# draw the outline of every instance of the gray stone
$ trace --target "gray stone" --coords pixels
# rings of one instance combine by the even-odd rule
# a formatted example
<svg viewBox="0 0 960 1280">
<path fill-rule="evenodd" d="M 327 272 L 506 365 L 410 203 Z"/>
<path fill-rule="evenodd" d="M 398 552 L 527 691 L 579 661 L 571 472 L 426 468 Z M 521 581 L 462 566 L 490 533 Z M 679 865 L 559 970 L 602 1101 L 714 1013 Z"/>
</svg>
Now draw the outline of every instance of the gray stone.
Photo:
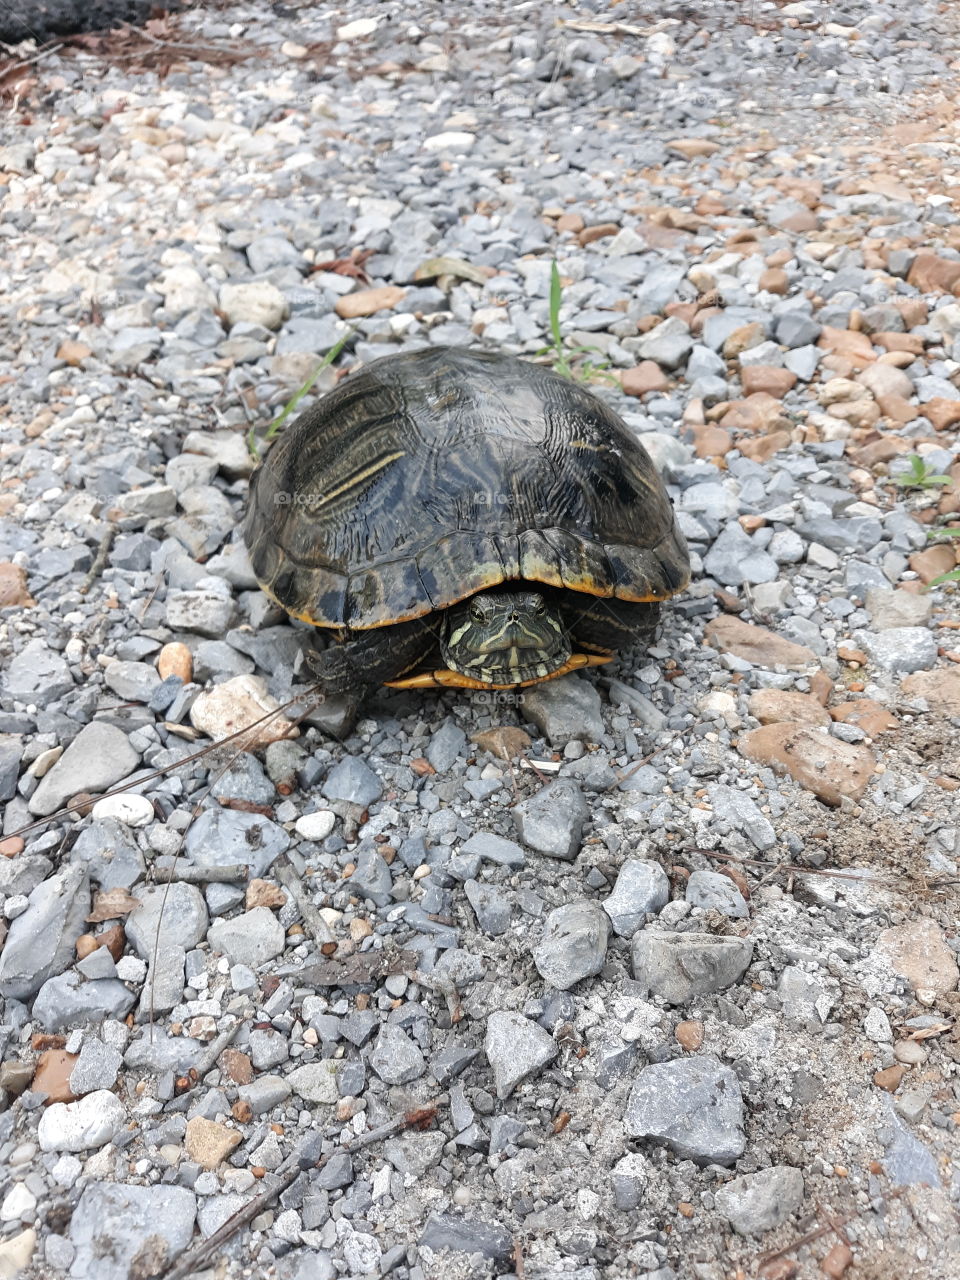
<svg viewBox="0 0 960 1280">
<path fill-rule="evenodd" d="M 486 1258 L 505 1261 L 514 1255 L 514 1242 L 512 1233 L 504 1227 L 474 1219 L 468 1219 L 452 1214 L 442 1214 L 434 1212 L 428 1218 L 419 1239 L 419 1247 L 437 1252 L 444 1250 L 467 1254 L 479 1254 Z"/>
<path fill-rule="evenodd" d="M 324 782 L 321 793 L 327 800 L 344 801 L 366 807 L 380 798 L 383 789 L 380 778 L 364 761 L 354 756 L 347 756 L 331 769 Z"/>
<path fill-rule="evenodd" d="M 2 734 L 0 738 L 0 802 L 5 802 L 11 799 L 15 795 L 22 757 L 23 746 L 22 739 L 19 735 L 12 735 Z"/>
<path fill-rule="evenodd" d="M 385 906 L 390 901 L 393 884 L 389 867 L 377 850 L 376 846 L 369 844 L 359 850 L 354 872 L 349 881 L 351 891 L 356 893 L 359 897 L 373 900 L 378 906 Z"/>
<path fill-rule="evenodd" d="M 160 678 L 155 668 L 146 663 L 118 661 L 110 664 L 104 671 L 104 682 L 121 700 L 148 702 L 160 682 Z"/>
<path fill-rule="evenodd" d="M 561 778 L 550 782 L 538 792 L 514 807 L 513 816 L 520 838 L 527 847 L 539 852 L 568 861 L 575 860 L 581 846 L 583 826 L 591 814 L 578 785 L 573 780 Z"/>
<path fill-rule="evenodd" d="M 76 939 L 86 931 L 85 919 L 90 907 L 89 881 L 85 869 L 69 864 L 56 875 L 37 886 L 30 895 L 28 909 L 11 922 L 7 939 L 0 957 L 0 994 L 22 1000 L 33 997 L 49 979 L 62 973 L 74 960 Z"/>
<path fill-rule="evenodd" d="M 592 899 L 566 904 L 551 911 L 547 917 L 541 941 L 533 949 L 533 958 L 538 970 L 545 981 L 559 990 L 567 990 L 583 979 L 600 972 L 605 961 L 609 930 L 609 921 L 601 906 Z"/>
<path fill-rule="evenodd" d="M 31 813 L 40 816 L 52 815 L 76 794 L 83 792 L 96 793 L 104 791 L 127 776 L 138 765 L 139 757 L 122 730 L 106 722 L 94 721 L 85 726 L 42 780 L 27 804 Z"/>
<path fill-rule="evenodd" d="M 710 802 L 717 819 L 730 824 L 735 829 L 743 832 L 758 850 L 764 851 L 775 846 L 776 834 L 770 821 L 763 814 L 753 799 L 738 788 L 722 785 L 714 785 L 709 788 Z"/>
<path fill-rule="evenodd" d="M 450 769 L 460 754 L 467 741 L 467 735 L 453 720 L 448 718 L 440 729 L 432 735 L 425 753 L 426 758 L 437 773 L 443 773 Z"/>
<path fill-rule="evenodd" d="M 479 927 L 490 937 L 500 936 L 507 931 L 510 926 L 512 911 L 509 899 L 498 887 L 480 882 L 474 879 L 467 879 L 464 884 L 464 890 L 468 901 L 476 914 Z"/>
<path fill-rule="evenodd" d="M 653 860 L 628 859 L 621 867 L 612 893 L 603 901 L 602 905 L 610 919 L 615 933 L 619 936 L 630 938 L 644 925 L 646 915 L 659 912 L 670 899 L 669 880 L 662 866 Z"/>
<path fill-rule="evenodd" d="M 283 927 L 268 907 L 256 907 L 240 916 L 229 920 L 217 919 L 209 929 L 208 940 L 213 950 L 226 955 L 232 962 L 248 965 L 255 968 L 278 955 L 284 950 L 285 938 Z"/>
<path fill-rule="evenodd" d="M 70 851 L 70 860 L 88 869 L 92 881 L 103 890 L 121 887 L 129 889 L 143 877 L 145 869 L 144 858 L 128 826 L 116 818 L 104 816 L 81 831 Z M 129 800 L 125 794 L 113 797 L 113 803 L 125 803 Z M 137 797 L 133 797 L 133 803 L 150 804 Z M 103 801 L 99 803 L 110 805 L 111 801 Z"/>
<path fill-rule="evenodd" d="M 369 1057 L 370 1065 L 384 1083 L 391 1085 L 405 1084 L 420 1078 L 426 1070 L 426 1065 L 422 1052 L 400 1027 L 389 1024 L 382 1027 L 376 1043 Z"/>
<path fill-rule="evenodd" d="M 85 1188 L 71 1218 L 69 1238 L 77 1251 L 70 1274 L 72 1280 L 130 1280 L 135 1275 L 159 1274 L 159 1265 L 171 1263 L 186 1251 L 192 1240 L 197 1207 L 196 1196 L 183 1187 L 126 1185 L 95 1181 Z"/>
<path fill-rule="evenodd" d="M 735 586 L 745 583 L 756 584 L 775 581 L 779 575 L 779 567 L 773 557 L 757 545 L 738 523 L 734 522 L 724 527 L 704 559 L 704 568 L 708 574 L 724 585 Z"/>
<path fill-rule="evenodd" d="M 624 1117 L 624 1129 L 631 1138 L 650 1138 L 663 1142 L 682 1159 L 690 1159 L 701 1165 L 714 1164 L 729 1165 L 742 1155 L 746 1145 L 743 1100 L 736 1074 L 711 1054 L 649 1065 L 641 1071 L 631 1092 Z"/>
<path fill-rule="evenodd" d="M 22 650 L 9 661 L 3 676 L 3 685 L 8 696 L 20 702 L 45 706 L 73 689 L 74 683 L 67 664 L 60 655 L 49 649 L 43 640 L 37 639 L 27 643 Z"/>
<path fill-rule="evenodd" d="M 557 1057 L 559 1050 L 552 1036 L 535 1022 L 514 1011 L 495 1011 L 488 1016 L 484 1050 L 493 1072 L 498 1098 L 503 1102 L 523 1079 L 547 1065 Z"/>
<path fill-rule="evenodd" d="M 97 1090 L 112 1089 L 116 1081 L 122 1061 L 122 1055 L 115 1047 L 105 1044 L 101 1039 L 88 1034 L 85 1038 L 79 1057 L 70 1075 L 70 1089 L 78 1097 Z"/>
<path fill-rule="evenodd" d="M 232 624 L 235 616 L 235 605 L 231 596 L 218 594 L 206 590 L 197 589 L 193 590 L 173 590 L 168 593 L 165 609 L 166 625 L 175 631 L 193 632 L 214 639 L 222 637 Z"/>
<path fill-rule="evenodd" d="M 134 1004 L 135 996 L 120 979 L 101 979 L 84 981 L 79 973 L 69 971 L 46 981 L 36 996 L 33 1007 L 33 1016 L 47 1032 L 57 1032 L 73 1027 L 94 1024 L 105 1017 L 123 1018 Z"/>
<path fill-rule="evenodd" d="M 739 890 L 730 878 L 718 872 L 706 871 L 693 871 L 689 877 L 686 888 L 685 899 L 691 906 L 706 910 L 716 910 L 731 918 L 749 918 L 749 909 L 747 904 Z"/>
<path fill-rule="evenodd" d="M 217 801 L 240 800 L 251 804 L 269 806 L 276 802 L 276 789 L 265 773 L 258 759 L 248 752 L 236 752 L 231 757 L 229 767 L 225 770 L 217 769 L 215 779 L 211 786 L 211 793 Z"/>
<path fill-rule="evenodd" d="M 938 654 L 937 639 L 933 632 L 923 627 L 915 626 L 894 626 L 878 632 L 862 630 L 854 631 L 854 642 L 866 651 L 872 662 L 885 671 L 896 674 L 904 674 L 929 669 L 935 665 Z"/>
<path fill-rule="evenodd" d="M 337 1075 L 339 1063 L 332 1059 L 323 1059 L 295 1068 L 285 1079 L 295 1094 L 310 1104 L 333 1104 L 338 1100 Z"/>
<path fill-rule="evenodd" d="M 819 348 L 813 345 L 806 345 L 787 351 L 783 360 L 784 366 L 795 374 L 802 381 L 810 381 L 818 369 L 823 353 Z"/>
<path fill-rule="evenodd" d="M 825 1022 L 834 1003 L 832 996 L 828 993 L 822 980 L 817 975 L 809 974 L 797 966 L 789 965 L 783 971 L 777 983 L 777 992 L 782 1002 L 785 1016 L 808 1024 Z"/>
<path fill-rule="evenodd" d="M 625 1212 L 631 1211 L 638 1208 L 645 1193 L 649 1178 L 649 1165 L 645 1158 L 638 1153 L 630 1152 L 621 1158 L 611 1169 L 611 1184 L 617 1208 Z"/>
<path fill-rule="evenodd" d="M 573 674 L 526 688 L 522 694 L 522 708 L 524 713 L 544 734 L 552 746 L 564 746 L 572 739 L 598 743 L 605 731 L 601 711 L 601 699 L 595 687 L 580 676 Z"/>
<path fill-rule="evenodd" d="M 822 326 L 808 314 L 798 311 L 788 311 L 777 318 L 774 330 L 777 342 L 788 348 L 795 349 L 814 344 L 822 333 Z"/>
<path fill-rule="evenodd" d="M 273 1074 L 264 1074 L 247 1085 L 243 1085 L 238 1088 L 238 1096 L 250 1105 L 254 1115 L 265 1114 L 284 1103 L 292 1094 L 292 1086 L 288 1079 Z"/>
<path fill-rule="evenodd" d="M 126 934 L 140 958 L 152 962 L 157 945 L 158 929 L 160 933 L 160 949 L 170 946 L 176 946 L 186 951 L 196 946 L 205 936 L 208 924 L 208 915 L 202 894 L 197 886 L 175 881 L 167 885 L 144 885 L 136 893 L 140 903 L 126 918 Z"/>
<path fill-rule="evenodd" d="M 643 337 L 638 344 L 637 351 L 641 359 L 654 361 L 662 367 L 671 370 L 680 367 L 693 346 L 693 339 L 687 325 L 675 315 L 659 323 Z"/>
<path fill-rule="evenodd" d="M 166 1072 L 182 1074 L 197 1066 L 206 1051 L 207 1046 L 201 1041 L 185 1036 L 170 1036 L 162 1026 L 145 1029 L 139 1038 L 133 1041 L 124 1053 L 124 1065 L 132 1070 L 141 1070 L 155 1075 Z M 131 1004 L 133 997 L 128 993 Z"/>
<path fill-rule="evenodd" d="M 685 1004 L 695 997 L 725 990 L 740 980 L 752 959 L 752 940 L 698 933 L 677 934 L 645 929 L 634 936 L 632 954 L 635 979 L 649 992 L 672 1004 Z"/>
<path fill-rule="evenodd" d="M 250 1031 L 247 1049 L 253 1066 L 258 1071 L 266 1071 L 289 1060 L 288 1042 L 285 1036 L 273 1027 L 257 1027 Z"/>
<path fill-rule="evenodd" d="M 164 928 L 163 939 L 155 957 L 151 959 L 148 973 L 141 995 L 139 1010 L 140 1017 L 152 1020 L 155 1014 L 173 1009 L 182 1000 L 185 983 L 184 969 L 186 953 L 183 947 L 168 940 Z"/>
<path fill-rule="evenodd" d="M 265 817 L 217 807 L 203 811 L 189 828 L 184 843 L 185 852 L 194 864 L 202 866 L 222 866 L 247 863 L 253 876 L 263 877 L 276 858 L 290 847 L 290 838 L 283 828 Z"/>
<path fill-rule="evenodd" d="M 473 834 L 461 847 L 461 855 L 475 855 L 494 863 L 516 869 L 526 866 L 526 857 L 521 846 L 511 841 L 487 832 Z"/>
<path fill-rule="evenodd" d="M 760 1235 L 781 1225 L 799 1209 L 803 1201 L 804 1185 L 802 1174 L 798 1169 L 788 1166 L 776 1166 L 736 1178 L 719 1188 L 715 1193 L 716 1206 L 740 1235 Z"/>
</svg>

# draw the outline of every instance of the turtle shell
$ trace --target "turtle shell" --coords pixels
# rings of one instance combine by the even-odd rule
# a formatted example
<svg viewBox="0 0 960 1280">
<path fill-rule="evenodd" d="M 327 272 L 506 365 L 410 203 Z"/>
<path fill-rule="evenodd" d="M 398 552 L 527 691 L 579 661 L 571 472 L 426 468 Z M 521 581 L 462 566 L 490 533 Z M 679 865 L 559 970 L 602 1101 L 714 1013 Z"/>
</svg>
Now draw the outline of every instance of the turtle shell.
<svg viewBox="0 0 960 1280">
<path fill-rule="evenodd" d="M 256 578 L 289 614 L 318 626 L 366 629 L 422 617 L 484 589 L 519 580 L 629 601 L 659 601 L 683 589 L 690 575 L 687 551 L 664 486 L 649 455 L 613 410 L 582 387 L 538 365 L 487 351 L 436 347 L 382 358 L 350 376 L 293 422 L 252 478 L 244 534 Z"/>
</svg>

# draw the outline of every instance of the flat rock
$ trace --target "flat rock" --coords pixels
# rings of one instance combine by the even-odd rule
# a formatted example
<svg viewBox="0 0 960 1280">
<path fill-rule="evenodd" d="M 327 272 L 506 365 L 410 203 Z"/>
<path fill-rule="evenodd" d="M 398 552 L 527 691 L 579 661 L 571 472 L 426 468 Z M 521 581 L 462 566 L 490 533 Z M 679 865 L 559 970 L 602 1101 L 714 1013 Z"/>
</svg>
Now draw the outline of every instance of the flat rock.
<svg viewBox="0 0 960 1280">
<path fill-rule="evenodd" d="M 706 910 L 715 910 L 731 918 L 749 918 L 749 907 L 739 890 L 730 878 L 718 872 L 701 870 L 692 872 L 688 880 L 685 892 L 685 899 L 691 906 Z"/>
<path fill-rule="evenodd" d="M 624 1130 L 632 1138 L 650 1138 L 664 1143 L 683 1159 L 690 1159 L 701 1165 L 713 1164 L 730 1165 L 743 1154 L 746 1146 L 743 1099 L 736 1074 L 711 1054 L 652 1064 L 641 1071 L 632 1089 L 624 1117 Z"/>
<path fill-rule="evenodd" d="M 230 809 L 214 808 L 204 810 L 188 830 L 184 846 L 187 854 L 193 863 L 203 866 L 249 865 L 253 876 L 263 877 L 277 857 L 290 847 L 290 838 L 284 829 L 266 817 Z"/>
<path fill-rule="evenodd" d="M 924 698 L 932 708 L 944 714 L 954 716 L 960 715 L 960 668 L 952 667 L 944 670 L 926 671 L 910 675 L 902 681 L 902 688 L 905 694 L 911 698 Z"/>
<path fill-rule="evenodd" d="M 28 803 L 30 813 L 40 816 L 47 816 L 57 811 L 70 799 L 81 792 L 96 793 L 106 790 L 132 772 L 140 761 L 123 730 L 105 722 L 93 721 L 85 726 L 42 780 Z"/>
<path fill-rule="evenodd" d="M 893 626 L 877 632 L 864 630 L 855 631 L 853 637 L 855 643 L 866 651 L 871 661 L 884 670 L 893 673 L 911 673 L 933 667 L 937 661 L 938 651 L 937 639 L 933 632 L 922 626 Z"/>
<path fill-rule="evenodd" d="M 725 990 L 741 979 L 752 959 L 753 945 L 749 939 L 701 933 L 670 933 L 659 930 L 646 929 L 634 935 L 632 951 L 634 979 L 649 992 L 672 1004 L 684 1004 L 698 996 Z"/>
<path fill-rule="evenodd" d="M 86 931 L 85 918 L 90 906 L 89 880 L 85 868 L 69 864 L 54 876 L 40 884 L 30 894 L 27 909 L 12 921 L 0 959 L 0 995 L 21 1000 L 32 998 L 49 979 L 62 973 L 74 961 L 76 939 Z"/>
<path fill-rule="evenodd" d="M 370 1065 L 384 1083 L 391 1085 L 401 1085 L 420 1078 L 426 1070 L 426 1062 L 420 1049 L 400 1027 L 388 1024 L 381 1028 L 378 1038 L 369 1058 Z"/>
<path fill-rule="evenodd" d="M 282 926 L 272 912 L 266 907 L 256 907 L 236 918 L 215 920 L 209 931 L 208 940 L 213 950 L 225 955 L 236 964 L 244 964 L 254 968 L 279 955 L 285 947 L 285 934 Z"/>
<path fill-rule="evenodd" d="M 226 1158 L 242 1142 L 242 1134 L 237 1130 L 201 1116 L 196 1116 L 188 1120 L 184 1140 L 184 1148 L 187 1156 L 207 1170 L 212 1170 L 218 1167 Z"/>
<path fill-rule="evenodd" d="M 472 1255 L 478 1254 L 485 1258 L 506 1261 L 514 1254 L 514 1241 L 511 1232 L 502 1226 L 475 1219 L 469 1219 L 453 1214 L 442 1214 L 434 1212 L 428 1217 L 419 1239 L 419 1247 L 438 1252 L 443 1250 Z"/>
<path fill-rule="evenodd" d="M 345 319 L 353 319 L 372 315 L 383 310 L 393 310 L 406 296 L 406 290 L 396 285 L 389 285 L 357 291 L 340 297 L 335 305 L 336 314 Z"/>
<path fill-rule="evenodd" d="M 830 716 L 835 721 L 852 724 L 872 738 L 898 727 L 899 723 L 898 718 L 879 703 L 868 698 L 837 704 L 830 709 Z M 915 679 L 921 677 L 909 677 Z"/>
<path fill-rule="evenodd" d="M 738 742 L 740 754 L 779 773 L 786 773 L 829 805 L 838 806 L 843 798 L 857 800 L 863 795 L 874 773 L 876 761 L 873 751 L 862 745 L 845 743 L 816 729 L 788 724 L 770 724 L 740 735 Z"/>
<path fill-rule="evenodd" d="M 196 1195 L 188 1189 L 174 1186 L 148 1186 L 95 1182 L 85 1187 L 71 1218 L 69 1238 L 76 1251 L 70 1272 L 71 1280 L 144 1280 L 159 1275 L 185 1252 L 192 1240 L 197 1209 Z"/>
<path fill-rule="evenodd" d="M 760 689 L 751 693 L 748 703 L 748 711 L 763 725 L 777 723 L 790 723 L 817 726 L 830 725 L 831 716 L 813 695 L 788 690 Z"/>
<path fill-rule="evenodd" d="M 241 730 L 249 730 L 240 743 L 244 750 L 252 751 L 279 740 L 297 737 L 300 729 L 283 714 L 271 714 L 279 711 L 280 703 L 268 693 L 265 679 L 252 675 L 239 675 L 199 694 L 190 708 L 190 720 L 194 727 L 215 741 L 219 741 Z M 253 729 L 254 724 L 269 715 L 271 719 Z"/>
<path fill-rule="evenodd" d="M 152 962 L 157 946 L 158 930 L 160 935 L 159 947 L 175 946 L 188 950 L 194 948 L 205 936 L 208 924 L 208 912 L 202 893 L 195 885 L 175 881 L 167 885 L 146 885 L 139 887 L 136 895 L 140 904 L 126 918 L 126 934 L 140 958 Z"/>
<path fill-rule="evenodd" d="M 533 950 L 533 959 L 540 974 L 550 985 L 559 990 L 567 990 L 583 979 L 600 972 L 605 961 L 610 922 L 601 905 L 593 900 L 567 903 L 551 911 L 547 917 L 542 938 Z"/>
<path fill-rule="evenodd" d="M 706 643 L 722 652 L 730 653 L 747 661 L 756 666 L 766 668 L 782 666 L 792 670 L 802 670 L 818 661 L 814 652 L 806 646 L 794 643 L 765 628 L 752 625 L 730 615 L 722 615 L 707 624 L 704 634 Z"/>
<path fill-rule="evenodd" d="M 760 1235 L 779 1226 L 790 1218 L 802 1205 L 804 1193 L 804 1182 L 800 1170 L 789 1166 L 776 1166 L 736 1178 L 715 1191 L 715 1200 L 718 1209 L 740 1235 Z"/>
<path fill-rule="evenodd" d="M 344 801 L 365 807 L 380 798 L 383 788 L 380 778 L 363 759 L 354 756 L 346 756 L 331 769 L 324 782 L 321 793 L 326 799 L 334 801 Z"/>
<path fill-rule="evenodd" d="M 296 1095 L 312 1105 L 336 1103 L 338 1097 L 337 1072 L 340 1063 L 333 1059 L 322 1059 L 294 1069 L 286 1078 L 287 1083 Z"/>
<path fill-rule="evenodd" d="M 896 973 L 905 978 L 915 990 L 940 994 L 957 990 L 960 975 L 956 955 L 947 943 L 942 930 L 932 920 L 922 919 L 884 930 L 877 939 L 876 950 Z"/>
<path fill-rule="evenodd" d="M 521 1081 L 554 1060 L 558 1056 L 559 1049 L 553 1037 L 537 1023 L 515 1011 L 496 1011 L 488 1015 L 484 1049 L 494 1075 L 497 1095 L 501 1102 L 510 1095 Z"/>
</svg>

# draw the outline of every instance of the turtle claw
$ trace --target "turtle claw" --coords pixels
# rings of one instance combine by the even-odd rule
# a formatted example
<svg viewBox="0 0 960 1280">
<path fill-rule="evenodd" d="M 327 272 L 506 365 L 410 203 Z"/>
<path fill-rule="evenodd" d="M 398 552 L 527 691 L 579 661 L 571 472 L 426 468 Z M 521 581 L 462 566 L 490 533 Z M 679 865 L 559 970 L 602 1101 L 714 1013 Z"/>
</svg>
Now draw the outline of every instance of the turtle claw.
<svg viewBox="0 0 960 1280">
<path fill-rule="evenodd" d="M 573 654 L 562 666 L 548 676 L 513 684 L 490 684 L 445 668 L 385 682 L 388 687 L 403 689 L 460 688 L 478 691 L 501 691 L 527 687 L 557 678 L 584 667 L 600 665 L 611 661 L 614 655 L 584 654 Z"/>
</svg>

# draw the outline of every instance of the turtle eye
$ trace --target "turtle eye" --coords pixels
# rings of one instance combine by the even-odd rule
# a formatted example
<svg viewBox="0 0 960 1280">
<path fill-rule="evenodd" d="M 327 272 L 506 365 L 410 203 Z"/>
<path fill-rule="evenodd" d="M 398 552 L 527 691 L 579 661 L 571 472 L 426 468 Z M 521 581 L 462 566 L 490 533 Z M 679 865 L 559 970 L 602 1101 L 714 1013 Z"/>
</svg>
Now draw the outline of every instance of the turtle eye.
<svg viewBox="0 0 960 1280">
<path fill-rule="evenodd" d="M 534 608 L 534 616 L 541 617 L 546 613 L 547 609 L 546 604 L 542 602 Z"/>
<path fill-rule="evenodd" d="M 470 611 L 472 620 L 476 622 L 483 622 L 485 619 L 484 611 L 478 606 L 473 606 Z"/>
</svg>

